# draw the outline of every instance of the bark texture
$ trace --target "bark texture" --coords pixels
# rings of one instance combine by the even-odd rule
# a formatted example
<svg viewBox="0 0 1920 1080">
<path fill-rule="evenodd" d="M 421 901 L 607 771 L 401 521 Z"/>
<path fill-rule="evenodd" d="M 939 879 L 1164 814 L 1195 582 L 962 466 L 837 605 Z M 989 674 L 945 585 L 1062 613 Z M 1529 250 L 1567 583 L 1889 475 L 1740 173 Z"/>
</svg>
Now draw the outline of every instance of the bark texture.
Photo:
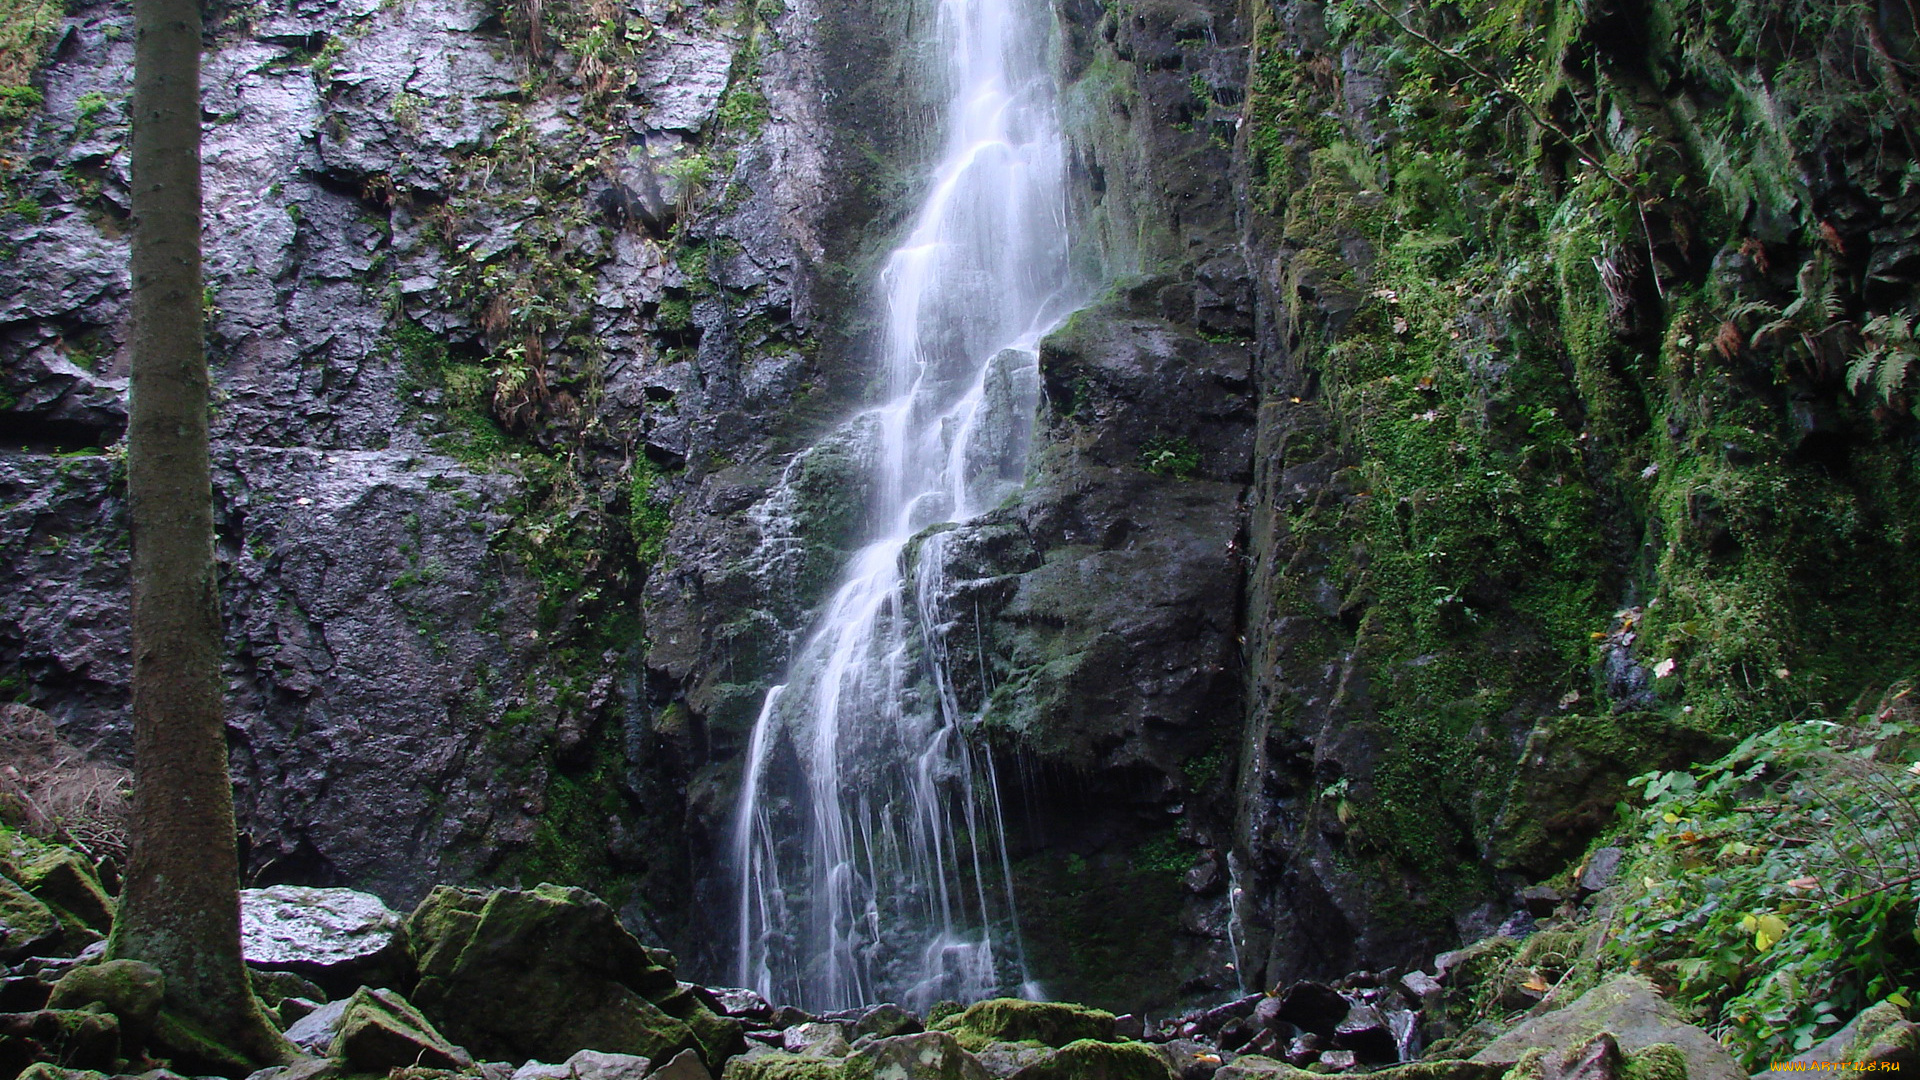
<svg viewBox="0 0 1920 1080">
<path fill-rule="evenodd" d="M 196 0 L 137 0 L 132 142 L 134 232 L 131 249 L 133 337 L 128 455 L 128 487 L 133 550 L 133 628 L 134 808 L 129 864 L 110 955 L 145 960 L 165 972 L 169 1010 L 253 1061 L 279 1060 L 290 1049 L 272 1030 L 252 993 L 240 952 L 238 875 L 221 684 L 221 630 L 213 552 L 213 523 L 208 442 L 208 375 L 202 337 L 199 59 L 202 25 Z"/>
</svg>

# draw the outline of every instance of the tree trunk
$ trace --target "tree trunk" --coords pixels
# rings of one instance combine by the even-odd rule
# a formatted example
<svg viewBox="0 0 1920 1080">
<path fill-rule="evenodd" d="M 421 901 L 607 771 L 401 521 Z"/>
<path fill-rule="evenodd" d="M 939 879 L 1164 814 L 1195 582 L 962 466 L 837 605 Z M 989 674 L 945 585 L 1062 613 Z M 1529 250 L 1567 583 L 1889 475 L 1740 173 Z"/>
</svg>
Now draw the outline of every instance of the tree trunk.
<svg viewBox="0 0 1920 1080">
<path fill-rule="evenodd" d="M 240 950 L 237 858 L 221 684 L 221 628 L 213 553 L 213 523 L 208 440 L 208 375 L 203 345 L 199 70 L 201 19 L 197 0 L 136 0 L 136 68 L 132 112 L 132 352 L 128 456 L 128 489 L 132 547 L 134 783 L 129 862 L 109 955 L 148 961 L 164 972 L 168 1010 L 256 1063 L 285 1059 L 291 1048 L 268 1023 L 250 987 Z"/>
</svg>

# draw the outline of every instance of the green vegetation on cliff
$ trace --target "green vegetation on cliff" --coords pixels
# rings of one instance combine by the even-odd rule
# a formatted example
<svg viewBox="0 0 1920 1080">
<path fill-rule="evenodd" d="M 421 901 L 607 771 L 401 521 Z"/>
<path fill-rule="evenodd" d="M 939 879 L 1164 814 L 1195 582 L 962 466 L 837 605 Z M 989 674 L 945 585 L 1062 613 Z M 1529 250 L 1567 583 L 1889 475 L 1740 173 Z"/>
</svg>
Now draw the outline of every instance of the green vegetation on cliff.
<svg viewBox="0 0 1920 1080">
<path fill-rule="evenodd" d="M 1910 572 L 1920 539 L 1920 462 L 1902 376 L 1872 379 L 1905 363 L 1915 278 L 1903 245 L 1913 232 L 1911 147 L 1920 119 L 1903 81 L 1912 41 L 1883 36 L 1871 5 L 1535 0 L 1436 7 L 1341 0 L 1259 22 L 1245 136 L 1253 204 L 1265 242 L 1282 254 L 1279 300 L 1300 372 L 1292 392 L 1269 403 L 1270 474 L 1318 460 L 1334 471 L 1329 495 L 1276 504 L 1276 532 L 1294 555 L 1270 577 L 1272 609 L 1310 627 L 1311 650 L 1351 665 L 1333 704 L 1368 740 L 1319 811 L 1348 865 L 1376 881 L 1375 912 L 1444 934 L 1448 917 L 1488 883 L 1481 866 L 1549 872 L 1603 824 L 1625 776 L 1826 703 L 1836 708 L 1920 665 L 1920 581 Z M 1533 784 L 1512 751 L 1529 733 L 1572 771 Z M 1282 691 L 1272 705 L 1276 727 L 1305 724 L 1309 705 Z"/>
</svg>

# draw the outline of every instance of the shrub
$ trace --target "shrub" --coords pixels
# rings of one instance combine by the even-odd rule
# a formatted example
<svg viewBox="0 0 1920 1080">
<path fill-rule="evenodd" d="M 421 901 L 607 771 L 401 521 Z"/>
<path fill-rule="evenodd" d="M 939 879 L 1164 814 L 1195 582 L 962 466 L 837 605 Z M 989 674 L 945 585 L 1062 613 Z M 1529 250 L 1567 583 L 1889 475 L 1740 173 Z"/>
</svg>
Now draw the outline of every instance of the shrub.
<svg viewBox="0 0 1920 1080">
<path fill-rule="evenodd" d="M 1674 989 L 1674 1000 L 1714 1023 L 1716 1035 L 1754 1068 L 1808 1049 L 1860 1009 L 1884 999 L 1906 1008 L 1920 983 L 1920 951 L 1915 934 L 1916 883 L 1920 883 L 1920 729 L 1920 711 L 1910 690 L 1903 690 L 1854 722 L 1795 721 L 1752 736 L 1718 761 L 1686 771 L 1654 772 L 1634 779 L 1649 804 L 1638 818 L 1648 841 L 1626 877 L 1629 890 L 1611 949 L 1631 966 Z"/>
<path fill-rule="evenodd" d="M 96 858 L 123 858 L 126 850 L 129 774 L 125 769 L 92 761 L 81 751 L 62 739 L 49 715 L 37 709 L 13 703 L 0 705 L 0 768 L 0 821 L 40 838 L 72 846 Z"/>
</svg>

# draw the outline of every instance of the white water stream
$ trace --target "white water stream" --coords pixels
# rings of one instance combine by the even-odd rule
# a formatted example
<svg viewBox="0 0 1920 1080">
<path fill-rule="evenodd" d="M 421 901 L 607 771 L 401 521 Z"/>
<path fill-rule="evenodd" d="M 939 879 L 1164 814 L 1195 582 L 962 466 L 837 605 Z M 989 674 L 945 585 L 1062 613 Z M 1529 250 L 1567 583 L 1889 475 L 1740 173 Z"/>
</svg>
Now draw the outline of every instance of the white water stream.
<svg viewBox="0 0 1920 1080">
<path fill-rule="evenodd" d="M 1085 297 L 1069 273 L 1064 148 L 1045 51 L 1050 23 L 1045 0 L 939 0 L 939 42 L 948 60 L 947 142 L 909 236 L 883 270 L 885 403 L 850 422 L 876 430 L 878 462 L 869 542 L 859 551 L 791 661 L 786 683 L 768 692 L 751 738 L 734 841 L 739 870 L 738 977 L 771 999 L 819 1010 L 890 1000 L 923 1009 L 934 1001 L 1027 992 L 992 765 L 965 735 L 977 717 L 963 712 L 947 677 L 946 553 L 953 534 L 933 527 L 966 521 L 996 506 L 1022 484 L 1038 393 L 1037 342 Z"/>
</svg>

